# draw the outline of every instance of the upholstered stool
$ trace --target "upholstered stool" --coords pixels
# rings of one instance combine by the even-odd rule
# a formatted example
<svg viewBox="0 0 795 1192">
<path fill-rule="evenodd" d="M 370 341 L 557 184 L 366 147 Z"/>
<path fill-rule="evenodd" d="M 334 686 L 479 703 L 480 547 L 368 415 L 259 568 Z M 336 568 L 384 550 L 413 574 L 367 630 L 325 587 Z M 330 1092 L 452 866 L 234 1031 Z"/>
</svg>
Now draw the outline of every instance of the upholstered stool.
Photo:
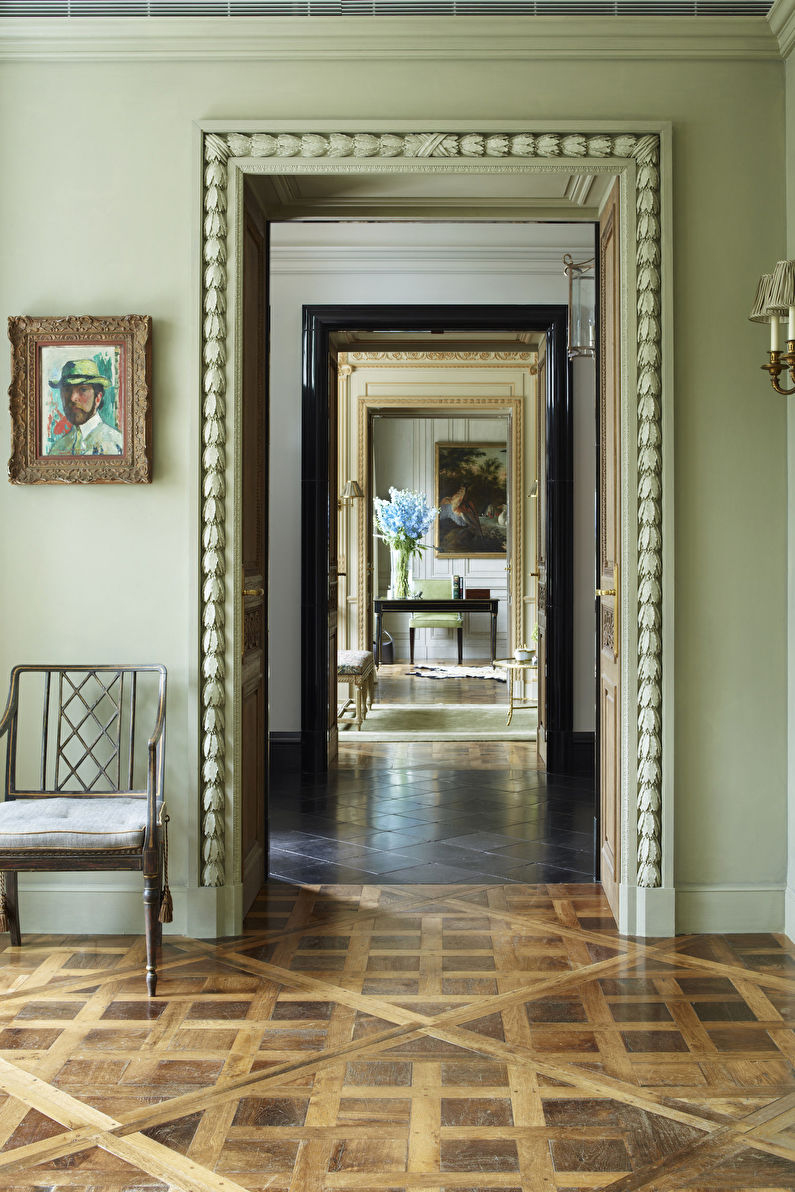
<svg viewBox="0 0 795 1192">
<path fill-rule="evenodd" d="M 339 683 L 349 683 L 349 697 L 337 712 L 339 721 L 350 708 L 353 720 L 360 732 L 362 723 L 366 716 L 368 704 L 372 706 L 374 697 L 375 675 L 374 657 L 371 651 L 338 651 L 337 678 Z"/>
</svg>

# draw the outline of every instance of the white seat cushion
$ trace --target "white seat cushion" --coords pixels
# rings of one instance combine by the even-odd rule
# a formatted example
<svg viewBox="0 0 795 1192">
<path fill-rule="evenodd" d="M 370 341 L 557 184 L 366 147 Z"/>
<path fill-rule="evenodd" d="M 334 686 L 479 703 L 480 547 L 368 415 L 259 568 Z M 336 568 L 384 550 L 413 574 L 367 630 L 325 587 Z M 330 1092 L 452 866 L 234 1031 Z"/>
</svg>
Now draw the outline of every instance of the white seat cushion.
<svg viewBox="0 0 795 1192">
<path fill-rule="evenodd" d="M 374 664 L 373 655 L 371 651 L 362 651 L 344 650 L 337 653 L 338 662 L 337 669 L 339 675 L 361 675 Z"/>
<path fill-rule="evenodd" d="M 86 797 L 74 796 L 18 799 L 0 803 L 0 850 L 25 849 L 99 849 L 142 848 L 147 810 L 145 799 L 132 797 Z"/>
</svg>

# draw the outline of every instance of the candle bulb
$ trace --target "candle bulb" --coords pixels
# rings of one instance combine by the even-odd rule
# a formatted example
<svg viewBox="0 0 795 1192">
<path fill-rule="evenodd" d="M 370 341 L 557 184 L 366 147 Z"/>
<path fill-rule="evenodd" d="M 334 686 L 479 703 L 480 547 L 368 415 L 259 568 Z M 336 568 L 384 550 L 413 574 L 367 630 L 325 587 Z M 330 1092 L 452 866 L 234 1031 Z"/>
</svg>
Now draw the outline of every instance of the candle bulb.
<svg viewBox="0 0 795 1192">
<path fill-rule="evenodd" d="M 774 352 L 778 351 L 780 346 L 779 337 L 779 319 L 777 315 L 770 315 L 770 351 Z"/>
<path fill-rule="evenodd" d="M 787 337 L 788 341 L 795 341 L 795 305 L 790 305 L 788 309 L 788 330 Z"/>
</svg>

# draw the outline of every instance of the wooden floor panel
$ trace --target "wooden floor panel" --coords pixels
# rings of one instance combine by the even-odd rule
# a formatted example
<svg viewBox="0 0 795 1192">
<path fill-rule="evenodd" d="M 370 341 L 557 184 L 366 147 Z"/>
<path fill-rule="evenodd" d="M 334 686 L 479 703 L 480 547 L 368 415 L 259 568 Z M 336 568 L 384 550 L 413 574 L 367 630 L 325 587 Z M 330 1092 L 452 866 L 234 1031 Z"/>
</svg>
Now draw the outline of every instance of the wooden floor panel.
<svg viewBox="0 0 795 1192">
<path fill-rule="evenodd" d="M 457 1189 L 574 1192 L 590 1189 L 793 1192 L 795 1172 L 795 948 L 781 935 L 706 936 L 644 942 L 619 936 L 598 886 L 295 886 L 273 883 L 257 898 L 241 937 L 214 941 L 168 940 L 156 999 L 146 997 L 141 940 L 129 937 L 25 937 L 23 947 L 0 952 L 0 1188 L 94 1192 L 282 1190 L 286 1192 L 452 1192 Z"/>
</svg>

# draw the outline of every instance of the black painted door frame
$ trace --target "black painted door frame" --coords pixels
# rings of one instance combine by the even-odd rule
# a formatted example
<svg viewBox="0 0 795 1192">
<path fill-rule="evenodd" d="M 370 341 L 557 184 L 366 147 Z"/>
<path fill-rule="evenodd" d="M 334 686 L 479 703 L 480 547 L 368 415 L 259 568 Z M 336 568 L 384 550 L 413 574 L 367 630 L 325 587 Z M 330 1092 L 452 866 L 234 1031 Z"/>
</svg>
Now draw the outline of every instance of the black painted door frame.
<svg viewBox="0 0 795 1192">
<path fill-rule="evenodd" d="M 330 500 L 328 443 L 329 401 L 327 362 L 333 333 L 346 331 L 389 332 L 426 332 L 531 331 L 545 334 L 548 358 L 546 404 L 547 432 L 547 631 L 548 653 L 547 698 L 548 717 L 547 764 L 549 772 L 582 775 L 577 762 L 573 727 L 573 414 L 571 396 L 571 371 L 567 355 L 567 306 L 557 305 L 348 305 L 303 306 L 301 670 L 301 739 L 302 769 L 318 774 L 326 770 L 327 695 L 329 688 L 327 651 L 328 623 L 328 548 L 329 518 L 337 516 L 336 501 Z"/>
</svg>

